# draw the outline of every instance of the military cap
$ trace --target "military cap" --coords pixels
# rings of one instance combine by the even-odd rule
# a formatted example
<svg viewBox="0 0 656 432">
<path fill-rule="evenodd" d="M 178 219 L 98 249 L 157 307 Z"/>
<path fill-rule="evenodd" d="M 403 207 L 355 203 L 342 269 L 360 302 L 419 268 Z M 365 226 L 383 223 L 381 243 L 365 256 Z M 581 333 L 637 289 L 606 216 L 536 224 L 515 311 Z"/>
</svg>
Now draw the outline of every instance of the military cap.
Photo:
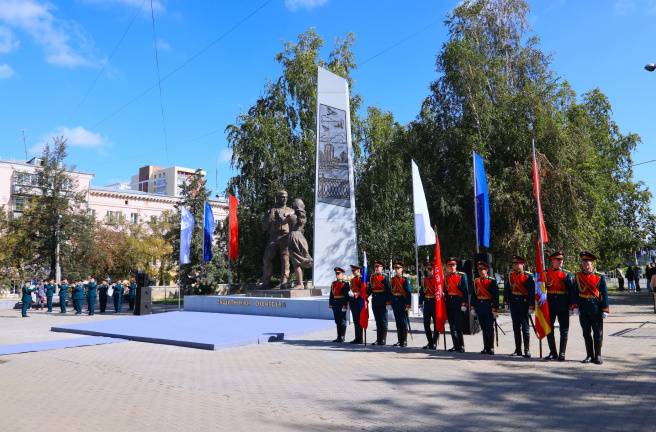
<svg viewBox="0 0 656 432">
<path fill-rule="evenodd" d="M 452 264 L 457 264 L 459 260 L 458 259 L 457 257 L 449 257 L 446 262 L 447 265 Z"/>
<path fill-rule="evenodd" d="M 564 251 L 556 251 L 550 255 L 550 259 L 564 259 Z"/>
<path fill-rule="evenodd" d="M 345 271 L 340 267 L 335 267 L 334 270 L 335 273 L 344 273 Z"/>
<path fill-rule="evenodd" d="M 404 268 L 405 266 L 403 262 L 401 261 L 396 261 L 393 263 L 393 267 L 396 268 Z"/>
<path fill-rule="evenodd" d="M 526 263 L 526 259 L 523 257 L 519 255 L 513 255 L 513 265 L 514 263 L 518 263 L 525 264 Z"/>
<path fill-rule="evenodd" d="M 596 261 L 597 259 L 597 257 L 593 254 L 589 252 L 585 251 L 579 253 L 581 260 L 585 260 Z"/>
<path fill-rule="evenodd" d="M 39 279 L 39 282 L 43 282 L 44 280 L 43 279 Z"/>
<path fill-rule="evenodd" d="M 426 265 L 426 269 L 432 270 L 433 268 L 434 270 L 434 265 L 433 263 L 429 263 Z"/>
<path fill-rule="evenodd" d="M 358 270 L 362 270 L 362 267 L 355 265 L 350 265 L 352 271 Z"/>
<path fill-rule="evenodd" d="M 385 266 L 383 262 L 379 260 L 375 260 L 374 262 L 374 266 L 380 266 L 384 268 Z"/>
<path fill-rule="evenodd" d="M 480 269 L 488 269 L 490 268 L 489 264 L 484 261 L 478 261 L 477 264 L 477 268 Z"/>
</svg>

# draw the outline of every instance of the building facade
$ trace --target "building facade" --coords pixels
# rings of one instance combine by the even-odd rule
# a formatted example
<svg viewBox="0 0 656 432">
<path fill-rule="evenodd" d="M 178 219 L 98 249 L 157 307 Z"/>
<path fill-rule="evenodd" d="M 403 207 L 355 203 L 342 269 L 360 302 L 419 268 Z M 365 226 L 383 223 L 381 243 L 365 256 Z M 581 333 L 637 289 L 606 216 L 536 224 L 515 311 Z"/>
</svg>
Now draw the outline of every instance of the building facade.
<svg viewBox="0 0 656 432">
<path fill-rule="evenodd" d="M 155 194 L 176 197 L 181 195 L 181 189 L 183 184 L 196 174 L 196 170 L 175 166 L 165 168 L 147 165 L 140 168 L 138 174 L 132 176 L 130 185 L 133 190 Z M 201 176 L 205 178 L 206 172 L 201 171 Z"/>
</svg>

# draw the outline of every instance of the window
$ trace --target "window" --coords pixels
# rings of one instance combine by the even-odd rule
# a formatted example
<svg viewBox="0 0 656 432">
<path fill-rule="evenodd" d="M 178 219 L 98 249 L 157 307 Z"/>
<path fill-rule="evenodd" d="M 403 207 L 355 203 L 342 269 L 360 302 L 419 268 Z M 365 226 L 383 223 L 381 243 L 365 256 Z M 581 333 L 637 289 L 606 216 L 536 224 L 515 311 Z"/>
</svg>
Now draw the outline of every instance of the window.
<svg viewBox="0 0 656 432">
<path fill-rule="evenodd" d="M 15 196 L 12 203 L 12 210 L 15 212 L 22 212 L 25 210 L 29 208 L 29 202 L 28 198 L 25 197 Z"/>
<path fill-rule="evenodd" d="M 114 223 L 119 222 L 122 218 L 122 212 L 120 211 L 107 211 L 107 215 L 106 218 L 108 223 Z"/>
<path fill-rule="evenodd" d="M 130 220 L 132 224 L 138 224 L 138 213 L 131 213 Z"/>
<path fill-rule="evenodd" d="M 95 219 L 96 212 L 95 209 L 88 209 L 88 216 L 89 216 L 94 219 Z"/>
</svg>

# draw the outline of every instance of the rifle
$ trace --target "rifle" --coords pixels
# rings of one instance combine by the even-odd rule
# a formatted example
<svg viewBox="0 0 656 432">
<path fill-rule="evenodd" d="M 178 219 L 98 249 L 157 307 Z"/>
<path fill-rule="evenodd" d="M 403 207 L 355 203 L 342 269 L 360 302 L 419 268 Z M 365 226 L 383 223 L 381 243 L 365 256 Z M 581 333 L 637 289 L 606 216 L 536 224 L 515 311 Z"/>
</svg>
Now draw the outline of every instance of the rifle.
<svg viewBox="0 0 656 432">
<path fill-rule="evenodd" d="M 495 329 L 496 341 L 496 346 L 499 347 L 499 326 L 497 320 L 498 313 L 495 313 L 494 316 Z"/>
<path fill-rule="evenodd" d="M 544 357 L 543 356 L 542 351 L 542 342 L 537 331 L 535 327 L 534 322 L 531 315 L 529 313 L 529 319 L 537 338 L 538 338 L 539 342 L 539 346 L 540 358 Z"/>
</svg>

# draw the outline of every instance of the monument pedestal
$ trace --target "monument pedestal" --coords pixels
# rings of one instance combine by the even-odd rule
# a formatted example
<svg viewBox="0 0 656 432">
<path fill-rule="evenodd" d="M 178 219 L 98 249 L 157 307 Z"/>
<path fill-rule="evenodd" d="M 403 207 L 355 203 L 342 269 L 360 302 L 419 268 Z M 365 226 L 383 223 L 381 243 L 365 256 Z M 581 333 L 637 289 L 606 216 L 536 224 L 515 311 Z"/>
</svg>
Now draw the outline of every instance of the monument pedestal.
<svg viewBox="0 0 656 432">
<path fill-rule="evenodd" d="M 292 298 L 315 297 L 322 296 L 322 292 L 321 289 L 272 289 L 268 290 L 254 289 L 246 289 L 246 297 L 276 298 Z"/>
</svg>

